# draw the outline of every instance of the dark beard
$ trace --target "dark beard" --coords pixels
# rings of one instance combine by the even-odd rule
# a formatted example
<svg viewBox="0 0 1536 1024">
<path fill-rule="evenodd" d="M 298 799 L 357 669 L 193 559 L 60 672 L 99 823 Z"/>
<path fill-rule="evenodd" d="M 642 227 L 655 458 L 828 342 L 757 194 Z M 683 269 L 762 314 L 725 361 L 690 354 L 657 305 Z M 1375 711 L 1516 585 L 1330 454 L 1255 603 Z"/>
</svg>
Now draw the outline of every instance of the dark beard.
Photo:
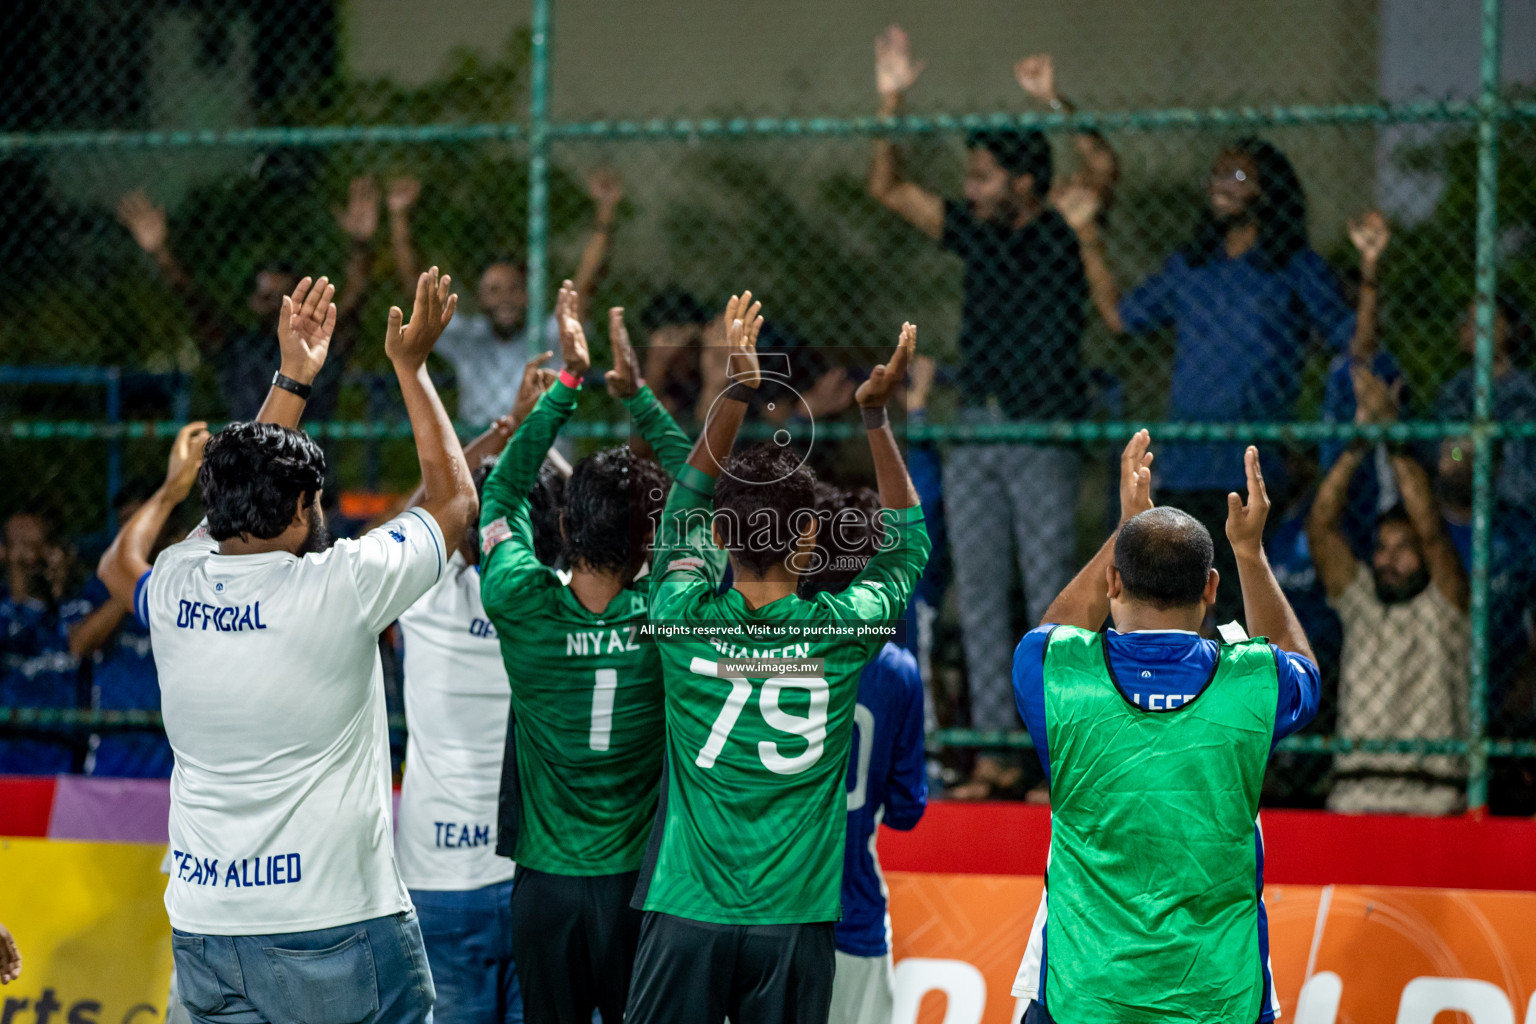
<svg viewBox="0 0 1536 1024">
<path fill-rule="evenodd" d="M 1427 569 L 1422 568 L 1400 585 L 1390 586 L 1383 583 L 1379 574 L 1373 574 L 1373 579 L 1378 599 L 1385 605 L 1394 605 L 1411 600 L 1424 590 L 1429 584 L 1429 575 Z"/>
<path fill-rule="evenodd" d="M 330 548 L 334 541 L 318 503 L 311 507 L 309 527 L 299 553 L 301 557 L 305 555 L 322 553 Z"/>
</svg>

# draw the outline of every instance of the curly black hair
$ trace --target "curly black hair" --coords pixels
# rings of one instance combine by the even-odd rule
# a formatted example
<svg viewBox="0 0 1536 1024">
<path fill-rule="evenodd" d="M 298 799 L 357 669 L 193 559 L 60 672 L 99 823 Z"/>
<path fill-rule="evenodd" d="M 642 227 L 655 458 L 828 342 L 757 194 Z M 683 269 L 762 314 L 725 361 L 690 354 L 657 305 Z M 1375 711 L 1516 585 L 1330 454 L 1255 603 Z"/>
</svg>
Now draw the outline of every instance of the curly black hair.
<svg viewBox="0 0 1536 1024">
<path fill-rule="evenodd" d="M 267 540 L 281 535 L 292 522 L 300 499 L 309 507 L 323 487 L 327 461 L 318 444 L 302 432 L 273 424 L 235 421 L 209 439 L 198 475 L 211 537 L 220 541 L 244 535 Z"/>
<path fill-rule="evenodd" d="M 794 450 L 767 441 L 744 449 L 730 458 L 716 487 L 714 523 L 733 559 L 743 568 L 760 576 L 792 555 L 808 517 L 817 516 L 817 479 Z"/>
<path fill-rule="evenodd" d="M 566 566 L 594 571 L 625 571 L 632 565 L 632 552 L 650 544 L 664 503 L 668 482 L 665 474 L 657 464 L 638 456 L 626 445 L 598 452 L 578 462 L 565 487 L 562 556 Z"/>
<path fill-rule="evenodd" d="M 1248 156 L 1256 164 L 1259 195 L 1252 205 L 1251 213 L 1258 226 L 1257 253 L 1276 271 L 1285 268 L 1294 256 L 1310 247 L 1307 225 L 1307 201 L 1305 191 L 1293 164 L 1279 148 L 1260 138 L 1250 136 L 1238 139 L 1227 150 Z M 1209 262 L 1224 250 L 1227 226 L 1207 209 L 1184 256 L 1192 267 Z"/>
<path fill-rule="evenodd" d="M 1040 130 L 1008 127 L 972 129 L 966 137 L 966 149 L 985 149 L 991 153 L 1005 172 L 1012 178 L 1033 175 L 1033 190 L 1036 196 L 1044 198 L 1050 190 L 1053 178 L 1053 158 L 1049 140 Z"/>
</svg>

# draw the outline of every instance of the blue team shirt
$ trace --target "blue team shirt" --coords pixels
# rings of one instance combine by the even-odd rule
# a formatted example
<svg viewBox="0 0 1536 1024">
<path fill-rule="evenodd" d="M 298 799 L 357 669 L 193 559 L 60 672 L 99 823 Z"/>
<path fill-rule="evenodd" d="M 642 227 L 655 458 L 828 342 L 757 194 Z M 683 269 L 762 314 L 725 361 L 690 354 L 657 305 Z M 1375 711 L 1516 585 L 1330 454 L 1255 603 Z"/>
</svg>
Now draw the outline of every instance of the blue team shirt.
<svg viewBox="0 0 1536 1024">
<path fill-rule="evenodd" d="M 886 890 L 875 853 L 875 837 L 879 823 L 904 831 L 915 827 L 925 811 L 927 792 L 923 739 L 923 685 L 914 655 L 889 642 L 861 672 L 847 777 L 848 809 L 842 890 L 842 918 L 835 928 L 836 950 L 855 956 L 881 956 L 889 951 Z"/>
<path fill-rule="evenodd" d="M 153 658 L 149 629 L 134 613 L 124 617 L 116 632 L 96 655 L 91 666 L 92 706 L 102 710 L 160 710 L 161 704 L 157 671 Z M 159 728 L 107 731 L 94 738 L 87 770 L 91 775 L 132 778 L 169 778 L 174 759 L 169 743 Z M 82 592 L 82 599 L 94 610 L 110 600 L 110 594 L 98 578 L 92 577 Z"/>
<path fill-rule="evenodd" d="M 1343 298 L 1334 275 L 1322 257 L 1308 248 L 1295 254 L 1284 267 L 1276 267 L 1262 251 L 1254 248 L 1234 260 L 1221 253 L 1194 267 L 1182 252 L 1170 256 L 1163 268 L 1121 299 L 1118 309 L 1126 333 L 1141 334 L 1171 326 L 1176 327 L 1177 343 L 1168 414 L 1170 420 L 1200 422 L 1290 420 L 1296 400 L 1310 332 L 1316 329 L 1334 348 L 1344 349 L 1355 331 L 1355 316 Z M 1172 490 L 1243 489 L 1242 442 L 1163 444 L 1158 451 L 1159 486 Z"/>
<path fill-rule="evenodd" d="M 1125 696 L 1135 704 L 1153 711 L 1178 708 L 1198 694 L 1214 675 L 1219 647 L 1215 642 L 1184 631 L 1153 631 L 1122 634 L 1110 629 L 1107 634 L 1108 660 Z M 1013 671 L 1016 701 L 1049 782 L 1051 767 L 1046 720 L 1044 662 L 1047 639 L 1054 626 L 1047 623 L 1027 633 L 1016 648 Z M 1272 746 L 1307 725 L 1317 713 L 1320 693 L 1320 675 L 1316 664 L 1301 656 L 1282 651 L 1271 645 L 1277 661 L 1279 688 Z M 1259 1020 L 1271 1021 L 1275 1018 L 1268 996 L 1273 986 L 1269 971 L 1267 914 L 1261 900 L 1258 913 L 1259 947 L 1264 970 L 1265 1010 Z M 1264 852 L 1257 822 L 1254 830 L 1257 866 L 1256 890 L 1262 894 Z M 1046 924 L 1046 954 L 1048 958 L 1049 923 Z"/>
<path fill-rule="evenodd" d="M 69 630 L 92 611 L 88 602 L 74 598 L 55 605 L 32 599 L 18 599 L 7 593 L 0 595 L 0 706 L 66 708 L 79 706 L 79 662 L 69 651 Z M 0 740 L 0 774 L 52 774 L 71 771 L 73 759 L 72 744 L 61 738 L 16 737 Z"/>
</svg>

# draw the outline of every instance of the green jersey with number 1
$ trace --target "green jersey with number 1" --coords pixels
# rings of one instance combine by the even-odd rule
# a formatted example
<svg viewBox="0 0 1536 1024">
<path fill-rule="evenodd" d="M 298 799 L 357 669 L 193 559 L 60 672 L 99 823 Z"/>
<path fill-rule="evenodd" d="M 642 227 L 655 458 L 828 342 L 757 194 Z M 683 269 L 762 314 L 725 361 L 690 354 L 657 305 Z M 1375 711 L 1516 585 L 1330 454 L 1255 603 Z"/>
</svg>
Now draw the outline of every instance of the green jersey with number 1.
<svg viewBox="0 0 1536 1024">
<path fill-rule="evenodd" d="M 575 408 L 577 391 L 556 382 L 522 424 L 486 482 L 481 506 L 482 602 L 499 638 L 512 693 L 512 738 L 503 777 L 515 780 L 516 838 L 510 853 L 519 864 L 548 873 L 585 876 L 622 873 L 639 867 L 655 809 L 661 768 L 662 688 L 658 651 L 639 637 L 647 610 L 648 576 L 620 592 L 604 611 L 591 612 L 576 599 L 565 576 L 539 562 L 534 553 L 528 498 L 546 453 Z M 691 444 L 647 387 L 626 403 L 638 430 L 657 452 L 664 469 L 674 475 L 686 459 Z"/>
<path fill-rule="evenodd" d="M 919 507 L 883 512 L 888 532 L 883 545 L 848 590 L 807 600 L 792 595 L 753 610 L 738 591 L 719 592 L 721 554 L 710 538 L 713 479 L 685 465 L 670 492 L 654 561 L 650 627 L 662 658 L 666 685 L 667 784 L 635 906 L 703 922 L 748 925 L 820 922 L 838 920 L 846 820 L 846 772 L 860 672 L 890 637 L 870 628 L 898 622 L 931 548 Z M 731 674 L 721 660 L 822 660 L 822 672 L 793 665 L 780 674 Z"/>
</svg>

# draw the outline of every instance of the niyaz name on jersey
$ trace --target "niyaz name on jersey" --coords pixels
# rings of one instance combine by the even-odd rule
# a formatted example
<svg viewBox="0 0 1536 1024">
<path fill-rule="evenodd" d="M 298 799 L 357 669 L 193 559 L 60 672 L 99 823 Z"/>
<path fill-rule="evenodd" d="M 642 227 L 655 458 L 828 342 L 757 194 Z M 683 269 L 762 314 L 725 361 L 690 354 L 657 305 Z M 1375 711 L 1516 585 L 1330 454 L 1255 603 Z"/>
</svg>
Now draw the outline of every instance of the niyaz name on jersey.
<svg viewBox="0 0 1536 1024">
<path fill-rule="evenodd" d="M 176 866 L 174 875 L 177 879 L 194 885 L 234 887 L 257 887 L 298 883 L 302 877 L 301 854 L 293 853 L 260 856 L 230 861 L 221 877 L 219 859 L 201 857 L 181 851 L 172 850 Z"/>
<path fill-rule="evenodd" d="M 637 651 L 641 649 L 636 640 L 636 627 L 632 626 L 623 629 L 602 629 L 567 633 L 567 656 L 593 655 L 629 651 Z"/>
<path fill-rule="evenodd" d="M 489 825 L 473 825 L 439 821 L 434 823 L 436 830 L 436 846 L 440 848 L 458 848 L 487 846 L 491 844 L 491 829 Z"/>
<path fill-rule="evenodd" d="M 210 626 L 220 632 L 235 632 L 268 629 L 267 625 L 261 620 L 260 601 L 245 605 L 219 606 L 182 599 L 179 604 L 176 628 L 208 630 Z"/>
</svg>

